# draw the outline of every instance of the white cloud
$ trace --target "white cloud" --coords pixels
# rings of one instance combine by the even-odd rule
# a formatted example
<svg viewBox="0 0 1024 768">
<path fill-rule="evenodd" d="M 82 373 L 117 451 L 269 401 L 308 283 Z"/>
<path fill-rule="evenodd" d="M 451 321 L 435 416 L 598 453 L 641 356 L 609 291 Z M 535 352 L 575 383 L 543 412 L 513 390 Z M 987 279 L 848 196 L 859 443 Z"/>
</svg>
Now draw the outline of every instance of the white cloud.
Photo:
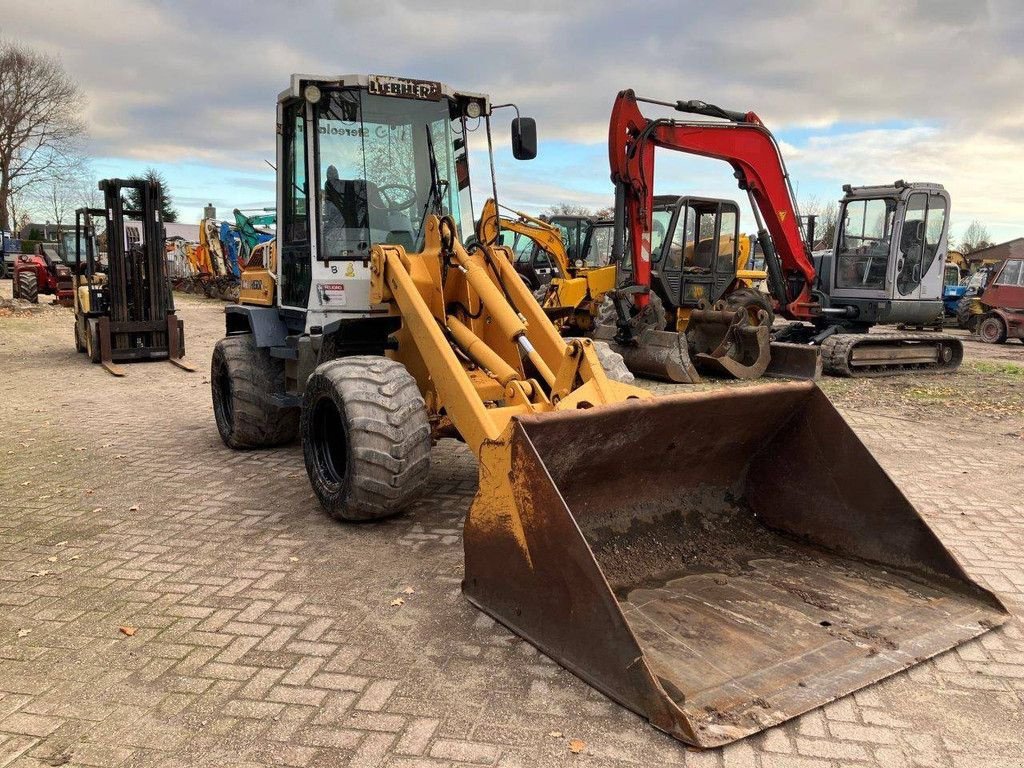
<svg viewBox="0 0 1024 768">
<path fill-rule="evenodd" d="M 274 102 L 292 72 L 380 72 L 437 79 L 519 103 L 524 112 L 538 117 L 542 142 L 603 143 L 615 91 L 627 87 L 664 100 L 699 98 L 733 109 L 754 109 L 775 132 L 801 126 L 812 135 L 785 146 L 794 175 L 827 180 L 835 186 L 870 174 L 874 182 L 892 175 L 935 178 L 953 189 L 956 220 L 976 216 L 993 226 L 1019 227 L 1021 218 L 1014 168 L 1021 168 L 1021 125 L 1024 109 L 1015 96 L 1024 77 L 1024 6 L 1015 0 L 966 3 L 955 0 L 807 0 L 785 4 L 664 0 L 635 4 L 607 1 L 557 3 L 521 0 L 513 5 L 462 0 L 441 3 L 397 0 L 386 5 L 325 0 L 251 6 L 240 13 L 235 4 L 210 0 L 115 0 L 48 3 L 0 0 L 3 35 L 59 55 L 87 93 L 93 152 L 104 156 L 148 159 L 155 163 L 196 161 L 222 168 L 225 175 L 257 169 L 274 152 Z M 525 196 L 550 204 L 549 195 L 598 195 L 571 183 L 530 182 L 526 169 L 515 178 Z M 834 136 L 835 126 L 864 126 Z M 905 127 L 878 132 L 870 127 L 893 124 Z M 543 156 L 532 169 L 546 168 Z"/>
</svg>

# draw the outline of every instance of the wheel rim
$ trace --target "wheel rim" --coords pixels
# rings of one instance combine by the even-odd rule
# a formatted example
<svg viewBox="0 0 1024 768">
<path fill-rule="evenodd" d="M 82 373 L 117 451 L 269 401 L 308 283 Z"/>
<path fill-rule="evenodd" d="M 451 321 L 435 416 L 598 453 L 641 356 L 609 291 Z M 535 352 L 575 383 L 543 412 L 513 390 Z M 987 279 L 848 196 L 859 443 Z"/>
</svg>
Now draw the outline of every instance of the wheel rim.
<svg viewBox="0 0 1024 768">
<path fill-rule="evenodd" d="M 991 342 L 995 342 L 1000 336 L 1001 329 L 997 320 L 989 318 L 982 323 L 979 329 L 979 335 L 986 341 Z"/>
<path fill-rule="evenodd" d="M 339 487 L 345 480 L 347 464 L 347 443 L 345 426 L 337 405 L 330 397 L 325 396 L 320 398 L 314 407 L 311 417 L 311 438 L 314 462 L 319 473 L 324 480 Z"/>
<path fill-rule="evenodd" d="M 233 405 L 231 379 L 226 365 L 220 365 L 216 381 L 216 387 L 217 395 L 215 408 L 217 417 L 229 432 L 233 430 Z"/>
</svg>

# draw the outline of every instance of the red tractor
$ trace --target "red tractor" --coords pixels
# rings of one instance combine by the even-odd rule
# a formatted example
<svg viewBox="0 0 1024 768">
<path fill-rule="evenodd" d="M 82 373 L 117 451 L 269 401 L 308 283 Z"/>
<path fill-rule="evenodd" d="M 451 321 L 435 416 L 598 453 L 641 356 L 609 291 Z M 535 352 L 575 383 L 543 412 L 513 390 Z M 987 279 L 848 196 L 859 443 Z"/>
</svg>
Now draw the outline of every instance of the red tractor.
<svg viewBox="0 0 1024 768">
<path fill-rule="evenodd" d="M 12 288 L 13 296 L 37 304 L 39 293 L 54 295 L 61 306 L 69 307 L 73 306 L 73 271 L 58 257 L 56 244 L 37 244 L 33 255 L 20 255 L 15 259 Z"/>
<path fill-rule="evenodd" d="M 1016 338 L 1024 341 L 1024 258 L 1011 258 L 992 269 L 984 289 L 977 295 L 969 299 L 967 326 L 985 343 L 1003 343 L 1009 339 Z"/>
</svg>

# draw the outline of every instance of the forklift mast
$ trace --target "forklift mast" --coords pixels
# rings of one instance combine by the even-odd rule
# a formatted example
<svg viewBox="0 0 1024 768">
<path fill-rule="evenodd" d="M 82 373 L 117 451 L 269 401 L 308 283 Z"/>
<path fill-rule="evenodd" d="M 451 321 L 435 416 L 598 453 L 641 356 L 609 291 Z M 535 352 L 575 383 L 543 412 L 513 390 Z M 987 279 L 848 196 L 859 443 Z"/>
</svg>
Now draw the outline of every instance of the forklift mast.
<svg viewBox="0 0 1024 768">
<path fill-rule="evenodd" d="M 173 296 L 168 288 L 163 223 L 160 208 L 161 189 L 159 185 L 145 180 L 108 179 L 100 181 L 99 188 L 104 193 L 107 227 L 110 298 L 110 317 L 113 322 L 149 322 L 157 319 L 161 320 L 174 312 Z M 141 203 L 141 211 L 126 210 L 122 192 L 128 189 L 137 189 Z M 126 226 L 128 216 L 139 219 L 141 239 L 136 240 Z"/>
</svg>

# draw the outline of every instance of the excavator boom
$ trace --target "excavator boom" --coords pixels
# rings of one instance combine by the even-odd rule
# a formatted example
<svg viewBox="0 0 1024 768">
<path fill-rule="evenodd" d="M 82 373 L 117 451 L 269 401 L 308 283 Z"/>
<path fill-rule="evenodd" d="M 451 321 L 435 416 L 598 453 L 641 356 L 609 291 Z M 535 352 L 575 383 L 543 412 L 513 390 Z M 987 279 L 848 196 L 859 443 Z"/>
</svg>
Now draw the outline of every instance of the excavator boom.
<svg viewBox="0 0 1024 768">
<path fill-rule="evenodd" d="M 609 127 L 609 161 L 617 198 L 623 198 L 632 267 L 637 285 L 650 285 L 654 183 L 654 149 L 663 148 L 722 160 L 731 164 L 741 187 L 750 195 L 753 206 L 763 219 L 768 234 L 759 236 L 769 264 L 769 281 L 783 315 L 794 319 L 810 319 L 816 308 L 810 292 L 814 283 L 815 271 L 802 235 L 799 216 L 790 189 L 784 163 L 773 136 L 753 112 L 741 113 L 731 112 L 699 102 L 677 102 L 673 107 L 680 111 L 730 119 L 729 123 L 691 122 L 647 118 L 639 111 L 638 98 L 631 89 L 619 92 L 613 107 Z M 777 252 L 779 271 L 772 275 L 772 259 Z"/>
</svg>

